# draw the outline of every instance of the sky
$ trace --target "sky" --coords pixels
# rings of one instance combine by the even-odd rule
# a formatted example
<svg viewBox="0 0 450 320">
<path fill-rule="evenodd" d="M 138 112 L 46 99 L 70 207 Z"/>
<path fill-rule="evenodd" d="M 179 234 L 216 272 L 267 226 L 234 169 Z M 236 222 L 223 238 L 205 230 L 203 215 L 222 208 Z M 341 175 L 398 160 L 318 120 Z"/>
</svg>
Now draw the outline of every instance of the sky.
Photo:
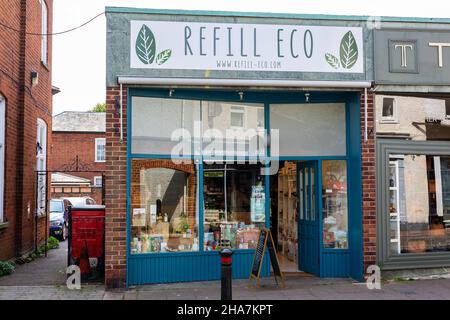
<svg viewBox="0 0 450 320">
<path fill-rule="evenodd" d="M 409 0 L 160 0 L 156 1 L 152 0 L 54 0 L 53 32 L 59 32 L 79 25 L 105 10 L 105 6 L 114 6 L 165 9 L 210 10 L 254 12 L 324 14 L 382 16 L 401 16 L 450 18 L 450 2 L 443 0 L 429 0 L 425 1 Z M 53 84 L 61 89 L 61 93 L 54 96 L 53 115 L 66 111 L 87 111 L 96 104 L 105 101 L 106 45 L 106 17 L 101 16 L 86 26 L 73 32 L 53 37 Z"/>
</svg>

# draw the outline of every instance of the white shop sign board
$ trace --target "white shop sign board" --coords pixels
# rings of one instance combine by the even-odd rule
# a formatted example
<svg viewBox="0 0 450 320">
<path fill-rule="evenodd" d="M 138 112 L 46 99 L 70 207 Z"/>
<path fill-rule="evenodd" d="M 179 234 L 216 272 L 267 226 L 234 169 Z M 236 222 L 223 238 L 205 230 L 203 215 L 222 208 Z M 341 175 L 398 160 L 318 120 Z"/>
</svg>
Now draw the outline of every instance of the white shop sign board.
<svg viewBox="0 0 450 320">
<path fill-rule="evenodd" d="M 163 69 L 198 70 L 304 72 L 345 73 L 364 73 L 364 60 L 363 31 L 361 27 L 285 25 L 184 22 L 152 21 L 130 21 L 131 30 L 130 57 L 130 68 L 135 69 Z"/>
</svg>

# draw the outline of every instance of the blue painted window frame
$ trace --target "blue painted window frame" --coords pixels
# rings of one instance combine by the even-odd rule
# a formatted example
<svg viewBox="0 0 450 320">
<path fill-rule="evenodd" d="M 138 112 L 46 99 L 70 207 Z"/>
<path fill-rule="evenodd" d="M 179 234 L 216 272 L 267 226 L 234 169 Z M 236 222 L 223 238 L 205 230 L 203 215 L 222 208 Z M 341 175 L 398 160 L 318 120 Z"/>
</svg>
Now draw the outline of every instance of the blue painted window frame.
<svg viewBox="0 0 450 320">
<path fill-rule="evenodd" d="M 355 133 L 351 134 L 351 128 L 360 121 L 359 101 L 360 97 L 359 93 L 349 92 L 309 92 L 309 102 L 303 92 L 277 91 L 245 91 L 242 100 L 237 91 L 213 89 L 176 89 L 169 95 L 170 88 L 154 88 L 128 87 L 127 92 L 127 144 L 126 191 L 127 195 L 126 212 L 127 219 L 126 226 L 126 257 L 127 265 L 130 259 L 131 220 L 130 211 L 130 190 L 131 164 L 133 159 L 170 159 L 172 155 L 131 153 L 132 125 L 132 97 L 140 97 L 174 99 L 190 99 L 195 100 L 250 103 L 260 103 L 264 105 L 264 114 L 265 130 L 270 129 L 270 104 L 294 104 L 305 103 L 313 105 L 320 103 L 345 103 L 346 121 L 346 154 L 338 156 L 280 156 L 277 160 L 303 161 L 312 160 L 318 161 L 319 189 L 321 191 L 322 169 L 322 160 L 345 160 L 347 167 L 347 187 L 348 213 L 350 221 L 350 214 L 353 210 L 357 210 L 354 203 L 359 201 L 359 211 L 361 211 L 361 194 L 355 194 L 355 198 L 351 206 L 350 192 L 355 186 L 354 178 L 350 177 L 351 159 L 351 153 L 361 156 L 360 136 L 355 137 Z M 140 257 L 157 256 L 193 255 L 210 253 L 203 248 L 204 240 L 203 225 L 203 167 L 205 158 L 201 155 L 190 155 L 176 158 L 191 159 L 198 164 L 199 206 L 198 210 L 199 218 L 198 234 L 199 240 L 199 251 L 190 252 L 152 253 L 133 255 L 133 259 Z M 319 239 L 320 243 L 319 252 L 320 258 L 323 253 L 352 252 L 352 238 L 348 235 L 348 249 L 337 249 L 323 248 L 322 226 L 322 202 L 319 198 L 318 205 L 319 231 Z M 266 207 L 266 227 L 270 228 L 270 176 L 266 174 L 265 181 Z M 362 218 L 361 221 L 361 238 L 358 242 L 362 265 Z M 269 147 L 263 161 L 275 160 L 271 156 Z M 362 278 L 362 267 L 356 270 L 354 278 Z M 352 119 L 351 108 L 357 108 L 357 119 Z M 236 249 L 235 253 L 254 251 L 251 249 Z M 265 263 L 266 275 L 270 270 L 270 265 Z M 126 277 L 127 287 L 129 276 L 129 268 L 127 267 Z M 246 161 L 252 157 L 244 157 Z M 360 159 L 357 167 L 361 167 Z M 269 169 L 266 165 L 265 169 L 267 173 Z M 357 132 L 359 136 L 359 122 Z M 349 221 L 349 232 L 351 226 Z"/>
</svg>

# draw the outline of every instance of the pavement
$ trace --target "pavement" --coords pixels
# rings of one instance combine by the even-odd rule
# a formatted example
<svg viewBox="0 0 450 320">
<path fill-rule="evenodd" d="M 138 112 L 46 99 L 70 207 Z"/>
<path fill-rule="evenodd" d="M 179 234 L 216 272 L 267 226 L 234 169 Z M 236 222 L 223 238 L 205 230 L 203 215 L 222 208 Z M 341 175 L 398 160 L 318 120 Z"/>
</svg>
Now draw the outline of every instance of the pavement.
<svg viewBox="0 0 450 320">
<path fill-rule="evenodd" d="M 67 241 L 61 242 L 58 249 L 49 250 L 46 257 L 41 257 L 31 262 L 16 266 L 16 270 L 9 276 L 0 277 L 0 287 L 5 286 L 53 286 L 64 285 L 66 281 L 67 255 Z"/>
<path fill-rule="evenodd" d="M 66 280 L 65 271 L 66 267 L 67 247 L 66 243 L 61 243 L 59 249 L 49 251 L 47 258 L 40 258 L 30 263 L 18 266 L 12 275 L 0 278 L 0 300 L 215 300 L 220 299 L 220 281 L 214 281 L 150 285 L 131 287 L 126 290 L 105 291 L 103 284 L 96 284 L 82 285 L 80 290 L 69 290 L 65 284 Z M 418 300 L 450 300 L 450 279 L 438 279 L 382 282 L 380 290 L 369 290 L 364 283 L 360 283 L 347 279 L 322 279 L 302 274 L 291 274 L 286 276 L 286 284 L 284 288 L 276 285 L 273 278 L 261 278 L 259 288 L 247 287 L 247 280 L 233 280 L 233 300 Z"/>
</svg>

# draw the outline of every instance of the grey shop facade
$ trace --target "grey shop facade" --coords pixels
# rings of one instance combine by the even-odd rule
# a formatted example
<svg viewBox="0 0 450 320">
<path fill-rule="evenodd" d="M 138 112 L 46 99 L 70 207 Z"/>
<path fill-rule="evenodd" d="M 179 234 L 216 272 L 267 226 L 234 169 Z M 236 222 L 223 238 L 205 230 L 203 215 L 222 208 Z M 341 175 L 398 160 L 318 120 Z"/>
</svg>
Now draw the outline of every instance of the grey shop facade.
<svg viewBox="0 0 450 320">
<path fill-rule="evenodd" d="M 385 258 L 379 244 L 395 247 L 390 238 L 393 215 L 387 221 L 380 219 L 376 174 L 384 170 L 382 165 L 375 167 L 376 147 L 380 141 L 398 143 L 400 139 L 378 132 L 376 102 L 387 103 L 394 93 L 388 90 L 399 86 L 385 86 L 377 97 L 374 42 L 380 30 L 372 30 L 364 17 L 316 16 L 141 9 L 107 7 L 107 133 L 106 222 L 106 287 L 119 287 L 149 283 L 160 283 L 220 279 L 219 250 L 225 247 L 233 249 L 233 278 L 248 278 L 259 229 L 271 228 L 280 257 L 282 272 L 306 272 L 319 277 L 348 277 L 363 281 L 366 268 L 373 264 L 396 266 L 402 264 L 388 259 L 422 254 L 418 252 L 388 252 Z M 262 274 L 270 275 L 269 262 L 264 260 Z M 403 234 L 410 237 L 409 227 L 402 226 Z M 378 221 L 385 221 L 387 228 L 381 229 Z M 447 162 L 441 151 L 441 161 L 442 167 Z M 408 221 L 404 212 L 397 219 Z"/>
</svg>

